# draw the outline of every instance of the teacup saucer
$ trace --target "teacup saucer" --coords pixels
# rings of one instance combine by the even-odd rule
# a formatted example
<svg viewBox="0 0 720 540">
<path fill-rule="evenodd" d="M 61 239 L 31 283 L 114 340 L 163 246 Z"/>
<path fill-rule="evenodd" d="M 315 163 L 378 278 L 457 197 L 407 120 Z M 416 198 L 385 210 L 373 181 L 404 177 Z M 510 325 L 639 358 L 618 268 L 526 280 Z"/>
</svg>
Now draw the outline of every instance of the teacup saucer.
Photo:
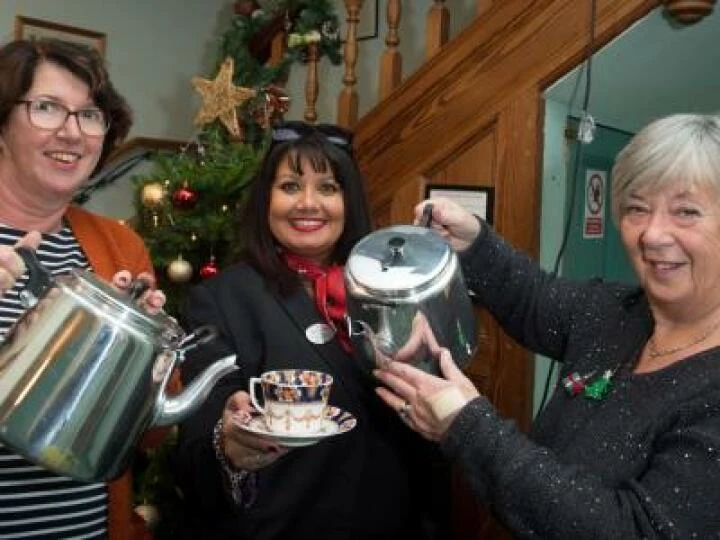
<svg viewBox="0 0 720 540">
<path fill-rule="evenodd" d="M 243 424 L 239 423 L 236 425 L 243 430 L 255 434 L 284 446 L 289 447 L 300 447 L 312 445 L 326 438 L 348 432 L 356 426 L 357 420 L 352 414 L 336 407 L 329 406 L 326 410 L 321 428 L 318 432 L 310 434 L 282 434 L 269 431 L 261 414 L 254 415 L 248 422 Z"/>
</svg>

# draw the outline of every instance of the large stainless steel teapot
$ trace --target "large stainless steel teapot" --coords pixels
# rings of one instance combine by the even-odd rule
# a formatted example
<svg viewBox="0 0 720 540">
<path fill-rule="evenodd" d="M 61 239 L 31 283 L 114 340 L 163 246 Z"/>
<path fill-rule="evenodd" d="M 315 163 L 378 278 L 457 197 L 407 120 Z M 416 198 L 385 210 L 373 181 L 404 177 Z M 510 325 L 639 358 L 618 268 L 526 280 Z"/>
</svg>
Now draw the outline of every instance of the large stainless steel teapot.
<svg viewBox="0 0 720 540">
<path fill-rule="evenodd" d="M 0 346 L 0 440 L 18 453 L 52 471 L 83 481 L 109 480 L 118 476 L 127 468 L 137 442 L 146 428 L 177 423 L 201 404 L 216 381 L 236 368 L 234 355 L 218 360 L 178 395 L 168 397 L 164 391 L 175 365 L 182 360 L 186 351 L 212 338 L 216 332 L 208 326 L 188 336 L 173 319 L 164 314 L 149 315 L 136 306 L 135 299 L 145 287 L 133 287 L 130 294 L 119 291 L 89 272 L 78 270 L 53 278 L 40 264 L 33 252 L 25 248 L 17 248 L 30 273 L 29 283 L 21 293 L 21 301 L 29 308 Z"/>
<path fill-rule="evenodd" d="M 421 226 L 399 225 L 378 230 L 365 237 L 354 246 L 344 268 L 350 336 L 363 336 L 367 351 L 372 362 L 379 365 L 391 358 L 400 357 L 431 373 L 438 374 L 439 370 L 433 350 L 438 346 L 448 348 L 457 364 L 462 368 L 467 365 L 477 346 L 476 323 L 471 303 L 456 254 L 437 232 L 429 228 L 431 207 L 427 205 Z"/>
</svg>

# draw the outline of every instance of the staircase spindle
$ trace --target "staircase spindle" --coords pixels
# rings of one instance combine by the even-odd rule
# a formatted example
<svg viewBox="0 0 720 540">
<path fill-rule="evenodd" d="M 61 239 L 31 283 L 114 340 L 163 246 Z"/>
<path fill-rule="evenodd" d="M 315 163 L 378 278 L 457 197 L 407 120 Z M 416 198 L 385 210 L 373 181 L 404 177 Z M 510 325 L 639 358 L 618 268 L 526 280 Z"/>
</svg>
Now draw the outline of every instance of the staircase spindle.
<svg viewBox="0 0 720 540">
<path fill-rule="evenodd" d="M 445 4 L 445 0 L 435 0 L 433 4 L 428 11 L 426 29 L 426 59 L 433 57 L 448 40 L 449 32 L 449 12 Z M 479 0 L 481 4 L 483 0 Z"/>
<path fill-rule="evenodd" d="M 305 104 L 304 119 L 311 124 L 317 122 L 317 113 L 316 106 L 319 88 L 318 79 L 318 44 L 314 42 L 308 45 L 307 51 L 308 55 L 307 62 L 307 71 L 305 89 L 305 96 L 306 100 Z"/>
<path fill-rule="evenodd" d="M 400 83 L 402 75 L 402 57 L 398 48 L 400 41 L 398 29 L 401 15 L 401 0 L 387 0 L 387 12 L 388 32 L 385 40 L 386 48 L 382 55 L 380 68 L 379 85 L 379 97 L 381 100 L 386 98 Z"/>
<path fill-rule="evenodd" d="M 347 24 L 347 31 L 344 49 L 344 61 L 345 69 L 343 79 L 344 87 L 341 91 L 338 103 L 338 124 L 351 129 L 358 121 L 358 95 L 355 87 L 357 80 L 355 73 L 355 67 L 357 62 L 358 46 L 357 38 L 359 14 L 364 0 L 344 0 L 347 14 L 346 20 Z"/>
</svg>

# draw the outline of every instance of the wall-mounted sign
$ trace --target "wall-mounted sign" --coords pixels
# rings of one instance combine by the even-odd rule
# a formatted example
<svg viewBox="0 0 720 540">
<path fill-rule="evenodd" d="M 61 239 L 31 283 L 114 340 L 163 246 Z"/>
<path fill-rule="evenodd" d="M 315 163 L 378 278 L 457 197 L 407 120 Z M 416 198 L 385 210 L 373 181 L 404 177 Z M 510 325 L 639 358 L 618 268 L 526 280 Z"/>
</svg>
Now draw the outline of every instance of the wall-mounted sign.
<svg viewBox="0 0 720 540">
<path fill-rule="evenodd" d="M 605 196 L 606 190 L 607 172 L 599 170 L 587 169 L 585 183 L 585 198 L 583 228 L 583 238 L 603 238 L 604 232 Z"/>
<path fill-rule="evenodd" d="M 430 184 L 426 185 L 426 198 L 441 197 L 453 200 L 455 203 L 481 218 L 491 225 L 493 224 L 494 187 L 463 185 L 448 185 Z"/>
</svg>

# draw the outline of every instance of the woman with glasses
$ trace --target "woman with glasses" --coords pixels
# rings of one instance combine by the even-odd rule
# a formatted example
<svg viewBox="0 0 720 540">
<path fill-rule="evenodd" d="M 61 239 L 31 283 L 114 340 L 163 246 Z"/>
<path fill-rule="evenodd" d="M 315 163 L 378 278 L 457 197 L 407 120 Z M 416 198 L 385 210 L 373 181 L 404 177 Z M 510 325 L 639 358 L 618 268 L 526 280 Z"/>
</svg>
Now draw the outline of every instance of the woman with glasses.
<svg viewBox="0 0 720 540">
<path fill-rule="evenodd" d="M 240 370 L 219 382 L 200 411 L 181 426 L 177 457 L 178 478 L 187 502 L 188 538 L 309 539 L 352 539 L 447 538 L 449 534 L 441 517 L 449 502 L 441 464 L 433 460 L 432 447 L 411 431 L 374 396 L 372 375 L 363 369 L 345 328 L 343 266 L 353 245 L 371 229 L 362 176 L 353 157 L 351 133 L 335 126 L 286 122 L 272 129 L 272 142 L 253 180 L 240 222 L 241 261 L 213 279 L 204 282 L 191 291 L 187 312 L 187 325 L 214 324 L 222 335 L 214 347 L 190 355 L 183 366 L 183 378 L 189 380 L 218 355 L 237 353 Z M 277 440 L 239 428 L 252 410 L 248 393 L 249 378 L 270 370 L 288 368 L 310 369 L 331 374 L 334 379 L 329 402 L 358 419 L 355 429 L 305 447 L 290 449 Z"/>
<path fill-rule="evenodd" d="M 88 268 L 121 288 L 127 287 L 134 275 L 152 281 L 150 259 L 141 239 L 125 226 L 71 205 L 72 198 L 114 147 L 128 133 L 131 123 L 131 113 L 126 103 L 111 84 L 100 56 L 89 48 L 54 40 L 13 41 L 0 49 L 0 340 L 23 314 L 19 294 L 28 278 L 22 261 L 13 250 L 13 246 L 24 245 L 35 249 L 40 262 L 54 274 L 65 273 L 74 268 Z M 83 484 L 53 474 L 29 462 L 0 445 L 0 531 L 1 538 L 128 538 L 132 516 L 129 475 L 111 484 Z M 161 291 L 150 291 L 140 299 L 148 310 L 159 310 L 165 301 Z"/>
</svg>

